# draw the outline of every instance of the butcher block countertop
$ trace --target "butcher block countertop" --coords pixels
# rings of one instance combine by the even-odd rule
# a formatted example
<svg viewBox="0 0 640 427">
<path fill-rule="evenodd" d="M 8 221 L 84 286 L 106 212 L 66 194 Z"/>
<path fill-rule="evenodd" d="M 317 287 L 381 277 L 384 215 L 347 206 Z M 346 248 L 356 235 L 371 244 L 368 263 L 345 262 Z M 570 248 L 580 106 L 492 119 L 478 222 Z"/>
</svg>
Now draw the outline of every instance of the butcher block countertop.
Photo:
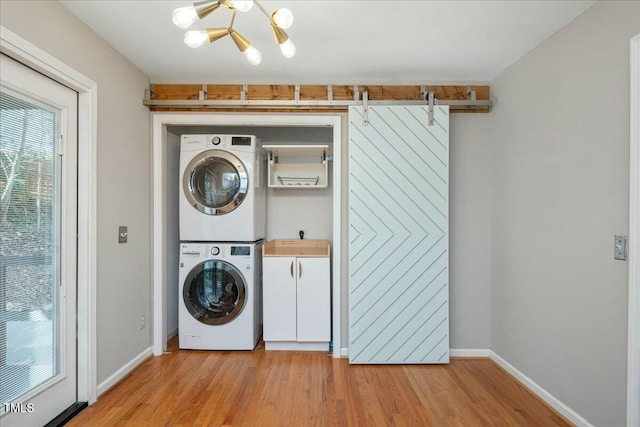
<svg viewBox="0 0 640 427">
<path fill-rule="evenodd" d="M 263 257 L 312 257 L 317 258 L 330 256 L 330 246 L 329 241 L 325 240 L 301 239 L 275 239 L 265 243 L 262 248 Z"/>
</svg>

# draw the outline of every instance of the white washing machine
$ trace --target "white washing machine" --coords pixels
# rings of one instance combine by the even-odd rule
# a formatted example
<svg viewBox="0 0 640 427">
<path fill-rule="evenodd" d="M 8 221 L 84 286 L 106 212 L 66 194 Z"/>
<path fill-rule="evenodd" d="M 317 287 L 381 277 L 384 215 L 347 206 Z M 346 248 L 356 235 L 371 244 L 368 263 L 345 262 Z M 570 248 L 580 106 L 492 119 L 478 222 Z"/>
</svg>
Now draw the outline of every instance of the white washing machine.
<svg viewBox="0 0 640 427">
<path fill-rule="evenodd" d="M 223 241 L 255 241 L 265 238 L 266 220 L 266 157 L 255 136 L 247 135 L 181 135 L 180 170 L 179 225 L 181 241 L 218 242 Z"/>
<path fill-rule="evenodd" d="M 262 319 L 261 252 L 262 242 L 256 243 L 184 243 L 180 244 L 179 293 L 179 348 L 184 349 L 213 350 L 254 350 L 262 332 Z"/>
</svg>

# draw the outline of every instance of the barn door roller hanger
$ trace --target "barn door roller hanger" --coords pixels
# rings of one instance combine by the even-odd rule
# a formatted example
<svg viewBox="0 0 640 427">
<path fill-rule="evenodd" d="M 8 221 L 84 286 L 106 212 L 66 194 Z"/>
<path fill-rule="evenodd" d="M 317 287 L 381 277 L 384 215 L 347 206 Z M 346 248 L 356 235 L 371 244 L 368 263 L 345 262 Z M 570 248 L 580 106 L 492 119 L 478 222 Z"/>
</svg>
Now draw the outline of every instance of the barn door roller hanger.
<svg viewBox="0 0 640 427">
<path fill-rule="evenodd" d="M 435 95 L 433 91 L 426 92 L 425 86 L 421 86 L 421 94 L 422 98 L 428 107 L 428 126 L 433 126 L 434 122 L 434 106 L 436 103 Z M 369 124 L 368 113 L 369 102 L 368 97 L 368 91 L 365 90 L 362 95 L 363 121 L 363 125 L 367 126 Z M 470 91 L 473 92 L 473 96 L 475 99 L 475 91 Z M 387 105 L 392 103 L 385 103 L 382 105 Z M 356 90 L 353 94 L 357 94 Z M 357 91 L 357 85 L 356 88 Z"/>
</svg>

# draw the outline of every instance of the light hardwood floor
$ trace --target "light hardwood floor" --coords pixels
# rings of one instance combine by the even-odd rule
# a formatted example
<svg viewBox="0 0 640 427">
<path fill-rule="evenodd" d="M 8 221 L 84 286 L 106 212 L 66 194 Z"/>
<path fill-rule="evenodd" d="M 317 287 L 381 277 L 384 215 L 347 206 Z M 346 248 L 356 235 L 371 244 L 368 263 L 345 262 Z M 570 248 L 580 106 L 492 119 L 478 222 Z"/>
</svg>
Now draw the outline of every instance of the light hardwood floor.
<svg viewBox="0 0 640 427">
<path fill-rule="evenodd" d="M 255 352 L 215 351 L 210 352 L 178 350 L 175 338 L 169 345 L 169 354 L 148 359 L 125 379 L 99 398 L 98 402 L 84 411 L 71 421 L 69 426 L 386 426 L 571 426 L 568 422 L 489 359 L 453 359 L 449 365 L 415 365 L 397 366 L 349 365 L 348 359 L 333 359 L 327 353 L 311 352 L 266 352 L 261 344 Z"/>
</svg>

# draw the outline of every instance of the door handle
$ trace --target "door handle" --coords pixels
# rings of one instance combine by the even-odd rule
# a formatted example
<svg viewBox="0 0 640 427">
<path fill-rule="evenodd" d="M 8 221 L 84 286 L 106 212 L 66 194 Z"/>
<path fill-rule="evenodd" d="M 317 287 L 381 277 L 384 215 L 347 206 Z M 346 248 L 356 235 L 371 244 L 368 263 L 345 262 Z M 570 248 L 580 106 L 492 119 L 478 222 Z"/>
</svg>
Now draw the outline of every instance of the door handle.
<svg viewBox="0 0 640 427">
<path fill-rule="evenodd" d="M 290 270 L 291 277 L 294 278 L 293 271 L 294 261 L 291 261 Z"/>
<path fill-rule="evenodd" d="M 302 268 L 300 260 L 299 262 L 299 266 L 298 264 L 299 272 L 299 278 L 301 278 L 302 272 Z"/>
</svg>

